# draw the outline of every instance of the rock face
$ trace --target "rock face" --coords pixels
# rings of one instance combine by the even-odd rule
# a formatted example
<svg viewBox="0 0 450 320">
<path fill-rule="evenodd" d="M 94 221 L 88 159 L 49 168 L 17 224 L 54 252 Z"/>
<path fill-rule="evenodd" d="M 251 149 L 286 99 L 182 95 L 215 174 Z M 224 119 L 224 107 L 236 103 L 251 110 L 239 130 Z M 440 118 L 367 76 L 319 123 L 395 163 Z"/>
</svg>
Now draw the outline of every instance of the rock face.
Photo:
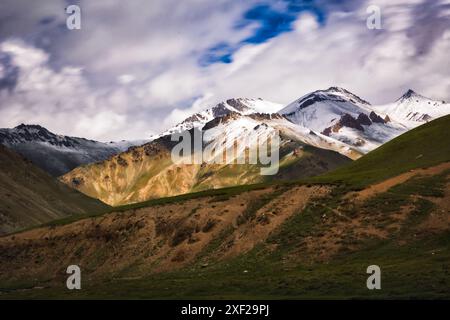
<svg viewBox="0 0 450 320">
<path fill-rule="evenodd" d="M 364 113 L 360 113 L 357 119 L 357 122 L 362 125 L 371 125 L 372 123 L 372 122 L 369 117 L 365 114 Z"/>
<path fill-rule="evenodd" d="M 321 149 L 320 147 L 331 148 L 336 147 L 336 143 L 332 144 L 321 135 L 313 133 L 309 130 L 300 128 L 279 114 L 265 114 L 259 113 L 243 115 L 233 111 L 223 116 L 215 118 L 200 128 L 193 128 L 188 132 L 201 131 L 204 137 L 203 146 L 215 151 L 213 157 L 203 154 L 201 163 L 185 164 L 174 163 L 171 158 L 171 151 L 177 142 L 172 142 L 169 134 L 144 145 L 130 148 L 127 152 L 116 155 L 105 161 L 77 168 L 61 177 L 61 181 L 82 192 L 112 205 L 119 205 L 145 201 L 154 198 L 159 198 L 210 189 L 276 180 L 293 179 L 316 175 L 350 162 L 350 159 L 334 151 Z M 284 164 L 274 176 L 261 175 L 261 163 L 248 163 L 235 166 L 234 161 L 239 157 L 245 158 L 247 152 L 258 150 L 258 142 L 268 141 L 268 135 L 278 131 L 281 142 L 280 153 L 280 163 Z M 249 145 L 235 147 L 234 142 L 239 138 L 248 141 Z M 224 153 L 235 159 L 227 163 L 219 161 Z M 293 152 L 304 147 L 303 152 Z"/>
<path fill-rule="evenodd" d="M 340 126 L 343 127 L 347 127 L 356 129 L 362 131 L 364 131 L 364 129 L 361 125 L 359 121 L 348 114 L 344 114 L 341 118 L 339 122 Z"/>
<path fill-rule="evenodd" d="M 337 123 L 332 126 L 325 129 L 325 130 L 321 133 L 327 136 L 331 136 L 331 133 L 335 133 L 339 132 L 340 129 L 344 127 L 352 128 L 360 131 L 364 131 L 364 129 L 361 125 L 369 125 L 371 124 L 370 119 L 366 116 L 368 115 L 361 114 L 359 115 L 357 119 L 356 119 L 349 114 L 344 114 L 339 120 Z"/>
<path fill-rule="evenodd" d="M 375 123 L 380 123 L 384 124 L 385 122 L 383 118 L 378 115 L 373 111 L 372 111 L 369 116 L 370 120 Z"/>
</svg>

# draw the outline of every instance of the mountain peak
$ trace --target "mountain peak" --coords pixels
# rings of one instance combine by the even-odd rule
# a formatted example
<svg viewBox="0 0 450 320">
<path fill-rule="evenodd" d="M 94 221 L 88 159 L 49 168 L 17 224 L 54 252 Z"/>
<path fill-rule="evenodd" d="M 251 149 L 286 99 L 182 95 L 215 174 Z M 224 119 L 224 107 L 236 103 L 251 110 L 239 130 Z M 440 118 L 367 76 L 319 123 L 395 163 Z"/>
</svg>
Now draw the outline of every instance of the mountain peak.
<svg viewBox="0 0 450 320">
<path fill-rule="evenodd" d="M 344 109 L 349 108 L 365 108 L 371 104 L 368 101 L 364 100 L 356 95 L 345 89 L 340 87 L 333 86 L 325 90 L 318 90 L 303 96 L 279 111 L 279 113 L 284 114 L 291 114 L 305 109 L 318 103 L 323 103 L 327 104 L 330 103 L 335 105 L 340 104 Z"/>
<path fill-rule="evenodd" d="M 417 93 L 413 90 L 412 89 L 408 89 L 397 101 L 401 101 L 412 98 L 413 97 L 423 97 Z"/>
<path fill-rule="evenodd" d="M 15 129 L 12 130 L 19 132 L 18 133 L 34 134 L 43 135 L 48 138 L 50 136 L 57 136 L 44 127 L 34 124 L 23 124 L 23 123 L 13 128 Z"/>
<path fill-rule="evenodd" d="M 157 135 L 151 137 L 152 140 L 156 139 L 160 137 L 187 130 L 197 127 L 202 127 L 211 120 L 233 114 L 243 115 L 247 116 L 256 113 L 266 113 L 270 114 L 278 112 L 282 106 L 282 105 L 265 100 L 261 98 L 231 98 L 223 101 L 209 108 L 191 115 L 173 127 Z"/>
<path fill-rule="evenodd" d="M 329 87 L 329 88 L 323 91 L 328 92 L 336 92 L 347 93 L 351 93 L 351 92 L 341 87 L 335 86 L 331 86 L 333 87 Z"/>
<path fill-rule="evenodd" d="M 53 176 L 59 176 L 72 170 L 77 166 L 104 160 L 126 149 L 116 144 L 109 145 L 105 143 L 89 140 L 83 138 L 71 137 L 53 133 L 44 127 L 34 124 L 23 124 L 23 123 L 13 128 L 0 128 L 0 144 L 5 146 L 15 151 L 31 161 L 36 165 Z"/>
<path fill-rule="evenodd" d="M 19 125 L 14 128 L 15 129 L 39 129 L 37 130 L 45 129 L 45 128 L 39 125 L 31 124 L 25 124 L 23 123 Z"/>
<path fill-rule="evenodd" d="M 371 104 L 367 101 L 354 94 L 348 90 L 344 88 L 335 86 L 333 86 L 325 90 L 324 91 L 324 92 L 341 96 L 345 96 L 348 99 L 353 103 L 357 102 L 358 103 L 365 105 L 369 105 Z"/>
</svg>

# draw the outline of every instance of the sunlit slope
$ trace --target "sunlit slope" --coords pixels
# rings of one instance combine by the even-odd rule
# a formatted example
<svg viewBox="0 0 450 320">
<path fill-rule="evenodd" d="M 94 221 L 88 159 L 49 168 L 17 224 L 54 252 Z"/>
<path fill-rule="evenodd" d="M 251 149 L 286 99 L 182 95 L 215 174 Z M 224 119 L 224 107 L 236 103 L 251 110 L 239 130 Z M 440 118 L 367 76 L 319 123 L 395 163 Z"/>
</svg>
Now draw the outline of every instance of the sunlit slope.
<svg viewBox="0 0 450 320">
<path fill-rule="evenodd" d="M 337 168 L 350 162 L 349 158 L 334 151 L 319 148 L 297 141 L 292 140 L 287 137 L 283 138 L 280 150 L 279 172 L 275 175 L 269 176 L 261 175 L 261 164 L 234 165 L 205 163 L 199 164 L 173 164 L 170 153 L 174 143 L 170 141 L 170 136 L 165 136 L 145 145 L 131 148 L 126 152 L 112 157 L 106 161 L 79 167 L 61 177 L 61 181 L 91 197 L 97 198 L 113 206 L 142 202 L 152 199 L 161 198 L 190 193 L 199 191 L 274 181 L 299 179 L 318 175 Z"/>
</svg>

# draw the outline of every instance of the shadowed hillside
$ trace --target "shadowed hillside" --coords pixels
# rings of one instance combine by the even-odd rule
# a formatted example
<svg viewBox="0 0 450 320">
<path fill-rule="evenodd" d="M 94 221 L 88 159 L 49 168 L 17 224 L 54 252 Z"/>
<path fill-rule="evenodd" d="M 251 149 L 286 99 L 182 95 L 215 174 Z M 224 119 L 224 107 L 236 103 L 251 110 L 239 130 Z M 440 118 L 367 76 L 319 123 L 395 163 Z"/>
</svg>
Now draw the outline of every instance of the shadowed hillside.
<svg viewBox="0 0 450 320">
<path fill-rule="evenodd" d="M 21 229 L 45 223 L 57 219 L 73 215 L 100 212 L 106 211 L 109 207 L 97 200 L 88 197 L 66 186 L 58 181 L 17 154 L 0 145 L 0 234 L 11 232 Z"/>
</svg>

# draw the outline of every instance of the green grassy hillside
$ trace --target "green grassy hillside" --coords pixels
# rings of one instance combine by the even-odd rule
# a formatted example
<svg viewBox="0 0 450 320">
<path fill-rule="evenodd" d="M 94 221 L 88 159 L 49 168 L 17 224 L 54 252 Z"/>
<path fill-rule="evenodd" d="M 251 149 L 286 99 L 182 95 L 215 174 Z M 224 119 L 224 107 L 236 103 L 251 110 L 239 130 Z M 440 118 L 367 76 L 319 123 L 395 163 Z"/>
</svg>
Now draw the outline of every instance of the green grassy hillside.
<svg viewBox="0 0 450 320">
<path fill-rule="evenodd" d="M 361 186 L 380 181 L 401 173 L 418 168 L 432 166 L 444 162 L 450 161 L 450 114 L 414 129 L 400 136 L 385 144 L 352 163 L 335 171 L 323 175 L 312 180 L 314 181 L 327 182 L 344 182 L 353 184 L 357 186 Z"/>
</svg>

